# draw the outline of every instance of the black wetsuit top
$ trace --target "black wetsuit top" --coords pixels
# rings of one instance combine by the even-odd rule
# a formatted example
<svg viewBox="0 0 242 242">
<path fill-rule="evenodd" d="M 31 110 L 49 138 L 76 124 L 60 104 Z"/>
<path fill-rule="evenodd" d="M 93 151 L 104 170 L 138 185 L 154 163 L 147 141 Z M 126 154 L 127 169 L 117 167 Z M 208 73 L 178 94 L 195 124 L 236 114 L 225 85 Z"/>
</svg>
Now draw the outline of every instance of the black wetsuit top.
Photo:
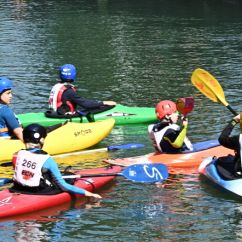
<svg viewBox="0 0 242 242">
<path fill-rule="evenodd" d="M 239 135 L 230 136 L 231 133 L 236 124 L 237 124 L 236 121 L 233 120 L 229 122 L 229 123 L 223 130 L 218 140 L 221 145 L 227 148 L 231 149 L 235 151 L 235 155 L 233 159 L 232 160 L 232 165 L 231 163 L 231 159 L 228 160 L 230 164 L 221 163 L 223 159 L 220 159 L 221 162 L 218 161 L 218 164 L 225 166 L 230 170 L 232 174 L 238 175 L 237 172 L 240 171 L 241 173 L 241 165 L 240 148 Z M 229 165 L 230 165 L 230 168 L 228 168 Z"/>
<path fill-rule="evenodd" d="M 70 101 L 74 106 L 77 110 L 82 112 L 89 111 L 101 108 L 104 106 L 105 106 L 102 101 L 98 101 L 84 98 L 85 97 L 81 97 L 70 87 L 71 88 L 67 88 L 64 92 L 62 96 L 62 100 L 63 104 L 59 109 L 58 107 L 58 113 L 63 114 L 70 111 L 68 106 L 66 104 L 67 101 Z"/>
</svg>

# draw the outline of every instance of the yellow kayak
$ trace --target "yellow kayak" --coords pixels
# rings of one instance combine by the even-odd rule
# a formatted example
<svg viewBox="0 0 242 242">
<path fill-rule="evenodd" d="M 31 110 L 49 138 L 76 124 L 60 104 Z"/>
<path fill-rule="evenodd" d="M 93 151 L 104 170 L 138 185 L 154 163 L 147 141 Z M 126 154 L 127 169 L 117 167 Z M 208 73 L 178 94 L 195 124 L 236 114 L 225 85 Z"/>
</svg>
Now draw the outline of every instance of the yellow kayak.
<svg viewBox="0 0 242 242">
<path fill-rule="evenodd" d="M 89 123 L 78 123 L 70 122 L 58 128 L 51 132 L 47 135 L 43 149 L 51 155 L 73 152 L 79 150 L 85 149 L 95 145 L 104 139 L 111 131 L 116 121 L 112 118 L 106 120 Z M 20 140 L 4 139 L 0 139 L 0 161 L 12 160 L 12 154 L 21 149 L 25 148 L 24 144 Z"/>
</svg>

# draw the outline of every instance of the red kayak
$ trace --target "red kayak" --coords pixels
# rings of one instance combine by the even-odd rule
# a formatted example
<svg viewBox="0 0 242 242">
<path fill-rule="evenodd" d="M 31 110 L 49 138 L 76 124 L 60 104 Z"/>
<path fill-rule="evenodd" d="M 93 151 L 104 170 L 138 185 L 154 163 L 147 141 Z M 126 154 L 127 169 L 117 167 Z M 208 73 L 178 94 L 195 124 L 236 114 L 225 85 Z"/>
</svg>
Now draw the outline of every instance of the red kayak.
<svg viewBox="0 0 242 242">
<path fill-rule="evenodd" d="M 159 153 L 157 152 L 151 153 L 141 156 L 104 160 L 107 163 L 114 165 L 124 166 L 128 166 L 136 164 L 149 163 L 160 163 L 165 164 L 168 168 L 170 174 L 178 174 L 183 173 L 187 174 L 197 172 L 198 167 L 204 158 L 206 158 L 209 156 L 225 156 L 229 154 L 234 154 L 234 151 L 226 148 L 220 145 L 217 140 L 210 140 L 206 141 L 199 142 L 194 144 L 194 150 L 176 154 Z"/>
<path fill-rule="evenodd" d="M 70 201 L 74 198 L 83 197 L 80 195 L 72 195 L 69 193 L 65 192 L 53 195 L 33 195 L 28 194 L 12 193 L 7 189 L 0 192 L 0 219 L 8 217 L 20 215 L 37 211 L 49 208 L 63 204 Z M 92 177 L 91 175 L 98 174 L 117 173 L 121 171 L 123 167 L 117 166 L 113 166 L 111 167 L 101 168 L 87 169 L 74 173 L 77 174 L 91 174 L 90 176 L 85 178 L 77 179 L 74 185 L 81 188 L 92 192 L 102 187 L 113 180 L 115 176 L 108 176 Z"/>
</svg>

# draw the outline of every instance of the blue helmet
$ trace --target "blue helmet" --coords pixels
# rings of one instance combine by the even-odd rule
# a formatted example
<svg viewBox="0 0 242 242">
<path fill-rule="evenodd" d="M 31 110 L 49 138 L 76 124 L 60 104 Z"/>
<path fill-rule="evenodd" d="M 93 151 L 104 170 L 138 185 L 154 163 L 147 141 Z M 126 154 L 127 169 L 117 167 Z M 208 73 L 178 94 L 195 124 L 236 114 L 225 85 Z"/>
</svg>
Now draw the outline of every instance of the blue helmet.
<svg viewBox="0 0 242 242">
<path fill-rule="evenodd" d="M 63 81 L 74 81 L 76 78 L 76 69 L 74 65 L 70 64 L 66 64 L 62 66 L 59 69 L 60 79 Z"/>
<path fill-rule="evenodd" d="M 12 86 L 12 81 L 5 77 L 0 77 L 0 93 L 1 95 L 4 91 L 12 89 L 13 85 Z"/>
</svg>

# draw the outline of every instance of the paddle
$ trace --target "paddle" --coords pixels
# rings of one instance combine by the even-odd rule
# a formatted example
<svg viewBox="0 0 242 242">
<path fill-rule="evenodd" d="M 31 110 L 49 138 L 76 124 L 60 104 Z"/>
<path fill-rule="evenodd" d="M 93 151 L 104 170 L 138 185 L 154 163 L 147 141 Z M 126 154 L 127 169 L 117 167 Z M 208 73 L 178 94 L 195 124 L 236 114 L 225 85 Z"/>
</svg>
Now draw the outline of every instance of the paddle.
<svg viewBox="0 0 242 242">
<path fill-rule="evenodd" d="M 51 156 L 54 158 L 60 158 L 72 155 L 78 155 L 88 153 L 98 152 L 109 151 L 114 151 L 118 150 L 131 149 L 140 148 L 144 147 L 144 144 L 136 143 L 128 143 L 130 144 L 117 145 L 109 146 L 105 148 L 94 149 L 86 150 L 82 150 L 80 151 L 67 153 L 55 155 Z M 11 166 L 12 164 L 12 162 L 6 162 L 1 164 L 0 165 L 0 166 L 4 167 Z"/>
<path fill-rule="evenodd" d="M 144 147 L 144 144 L 136 143 L 131 143 L 127 144 L 119 145 L 110 146 L 103 148 L 94 149 L 86 150 L 82 150 L 80 151 L 67 153 L 63 154 L 54 155 L 52 156 L 56 158 L 59 157 L 63 157 L 71 155 L 76 155 L 88 153 L 98 152 L 109 151 L 113 151 L 129 149 L 142 148 Z"/>
<path fill-rule="evenodd" d="M 192 97 L 185 97 L 183 98 L 179 98 L 176 103 L 176 106 L 179 113 L 183 114 L 184 118 L 186 117 L 188 113 L 192 112 L 192 111 L 194 107 L 194 98 Z"/>
<path fill-rule="evenodd" d="M 168 177 L 168 171 L 167 167 L 163 164 L 136 164 L 127 167 L 122 170 L 121 172 L 117 173 L 109 173 L 93 174 L 89 174 L 71 175 L 63 176 L 63 178 L 81 178 L 96 177 L 117 176 L 122 176 L 132 181 L 137 182 L 150 183 L 161 182 L 167 179 Z M 0 181 L 0 186 L 7 184 L 12 182 L 12 179 L 6 178 L 1 178 Z"/>
<path fill-rule="evenodd" d="M 122 170 L 121 172 L 117 173 L 111 173 L 95 174 L 91 174 L 71 175 L 63 176 L 63 178 L 77 178 L 96 177 L 117 176 L 122 176 L 132 181 L 137 182 L 150 183 L 161 182 L 167 179 L 168 177 L 168 170 L 165 164 L 136 164 L 127 167 Z"/>
<path fill-rule="evenodd" d="M 197 89 L 211 100 L 214 102 L 219 102 L 223 104 L 225 106 L 235 115 L 237 115 L 236 111 L 232 109 L 226 100 L 225 97 L 223 89 L 219 83 L 210 73 L 203 69 L 197 68 L 192 74 L 191 81 L 192 83 Z"/>
</svg>

